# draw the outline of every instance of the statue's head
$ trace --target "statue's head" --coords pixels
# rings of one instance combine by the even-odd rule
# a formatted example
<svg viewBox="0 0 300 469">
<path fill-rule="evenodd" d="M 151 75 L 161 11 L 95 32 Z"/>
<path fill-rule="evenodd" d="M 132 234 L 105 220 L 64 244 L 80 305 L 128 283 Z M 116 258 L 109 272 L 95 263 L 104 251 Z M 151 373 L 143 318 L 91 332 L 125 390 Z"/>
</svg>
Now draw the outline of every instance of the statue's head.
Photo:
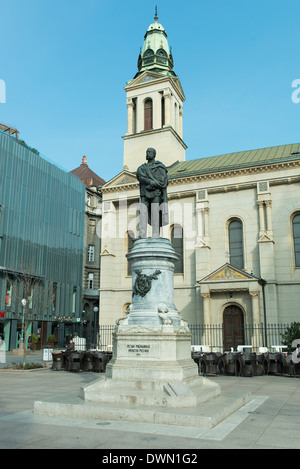
<svg viewBox="0 0 300 469">
<path fill-rule="evenodd" d="M 146 152 L 146 158 L 147 160 L 151 160 L 155 159 L 156 154 L 156 150 L 153 148 L 148 148 Z"/>
</svg>

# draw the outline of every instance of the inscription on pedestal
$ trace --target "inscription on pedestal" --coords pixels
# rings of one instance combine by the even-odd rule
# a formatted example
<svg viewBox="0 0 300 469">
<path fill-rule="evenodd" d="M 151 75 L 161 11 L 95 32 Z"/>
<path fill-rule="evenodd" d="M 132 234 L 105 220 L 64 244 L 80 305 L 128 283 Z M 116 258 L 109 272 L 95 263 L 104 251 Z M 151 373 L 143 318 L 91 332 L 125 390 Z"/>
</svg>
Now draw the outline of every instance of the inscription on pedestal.
<svg viewBox="0 0 300 469">
<path fill-rule="evenodd" d="M 127 351 L 129 354 L 133 354 L 136 356 L 144 356 L 150 353 L 150 345 L 132 344 L 128 344 L 127 347 Z"/>
</svg>

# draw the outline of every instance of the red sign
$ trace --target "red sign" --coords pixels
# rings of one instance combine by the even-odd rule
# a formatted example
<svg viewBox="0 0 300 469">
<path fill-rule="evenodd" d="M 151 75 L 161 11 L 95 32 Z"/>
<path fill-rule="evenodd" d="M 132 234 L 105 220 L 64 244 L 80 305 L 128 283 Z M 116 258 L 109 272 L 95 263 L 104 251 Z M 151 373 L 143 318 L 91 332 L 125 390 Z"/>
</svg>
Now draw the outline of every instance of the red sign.
<svg viewBox="0 0 300 469">
<path fill-rule="evenodd" d="M 5 316 L 5 312 L 0 312 L 0 318 L 4 318 Z"/>
</svg>

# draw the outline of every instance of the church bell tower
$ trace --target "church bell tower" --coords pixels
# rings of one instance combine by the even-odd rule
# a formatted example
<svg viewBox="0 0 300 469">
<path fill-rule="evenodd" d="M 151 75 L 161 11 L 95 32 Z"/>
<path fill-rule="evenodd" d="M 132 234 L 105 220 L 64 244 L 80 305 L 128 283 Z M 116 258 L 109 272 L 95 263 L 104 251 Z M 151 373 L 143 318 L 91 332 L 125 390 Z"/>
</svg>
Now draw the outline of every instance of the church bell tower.
<svg viewBox="0 0 300 469">
<path fill-rule="evenodd" d="M 172 53 L 169 47 L 167 35 L 164 27 L 158 22 L 157 9 L 156 11 L 154 21 L 149 27 L 145 35 L 143 47 L 138 58 L 138 71 L 132 80 L 128 81 L 125 89 L 127 96 L 127 132 L 124 138 L 124 156 L 123 169 L 134 172 L 140 164 L 144 163 L 147 147 L 154 147 L 157 152 L 157 158 L 167 166 L 169 166 L 177 161 L 184 161 L 186 146 L 183 140 L 183 128 L 182 124 L 184 95 L 179 79 L 173 70 L 174 65 Z"/>
</svg>

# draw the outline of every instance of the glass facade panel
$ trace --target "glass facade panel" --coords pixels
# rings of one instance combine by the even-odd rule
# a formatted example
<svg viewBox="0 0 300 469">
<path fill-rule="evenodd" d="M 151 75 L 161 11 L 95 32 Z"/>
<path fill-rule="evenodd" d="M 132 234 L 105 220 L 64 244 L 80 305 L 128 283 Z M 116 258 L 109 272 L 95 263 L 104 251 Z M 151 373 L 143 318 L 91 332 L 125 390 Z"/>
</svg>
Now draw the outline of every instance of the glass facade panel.
<svg viewBox="0 0 300 469">
<path fill-rule="evenodd" d="M 44 159 L 35 151 L 25 146 L 18 140 L 0 131 L 0 292 L 7 292 L 0 296 L 0 311 L 7 311 L 7 319 L 13 308 L 7 309 L 7 299 L 10 295 L 7 285 L 7 277 L 17 271 L 30 273 L 42 279 L 43 283 L 50 292 L 55 291 L 55 307 L 49 306 L 46 311 L 37 311 L 37 316 L 43 319 L 45 314 L 53 313 L 57 316 L 67 316 L 74 312 L 76 318 L 80 316 L 80 302 L 76 300 L 76 311 L 74 311 L 74 297 L 68 293 L 75 288 L 79 298 L 82 290 L 82 277 L 85 193 L 85 186 L 78 178 Z"/>
</svg>

